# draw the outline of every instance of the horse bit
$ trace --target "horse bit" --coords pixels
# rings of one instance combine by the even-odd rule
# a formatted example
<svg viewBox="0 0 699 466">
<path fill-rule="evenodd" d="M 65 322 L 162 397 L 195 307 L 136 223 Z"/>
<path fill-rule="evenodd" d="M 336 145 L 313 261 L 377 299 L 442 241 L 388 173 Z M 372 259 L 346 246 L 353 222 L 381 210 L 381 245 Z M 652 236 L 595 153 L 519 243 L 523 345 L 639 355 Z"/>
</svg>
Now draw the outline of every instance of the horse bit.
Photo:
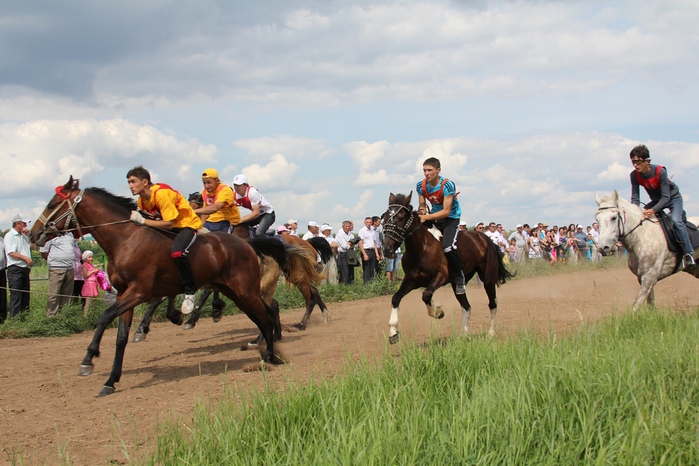
<svg viewBox="0 0 699 466">
<path fill-rule="evenodd" d="M 599 207 L 597 212 L 604 210 L 610 210 L 615 209 L 618 215 L 617 220 L 617 230 L 619 231 L 619 235 L 618 240 L 622 241 L 628 236 L 641 226 L 646 219 L 643 219 L 627 233 L 625 232 L 622 233 L 622 230 L 625 230 L 625 221 L 626 211 L 620 209 L 618 205 L 607 207 Z M 624 217 L 624 221 L 622 222 L 621 214 L 623 213 Z"/>
<path fill-rule="evenodd" d="M 388 221 L 384 225 L 384 235 L 388 236 L 399 242 L 403 242 L 409 235 L 413 233 L 416 229 L 409 231 L 409 227 L 411 226 L 414 219 L 413 212 L 405 206 L 401 204 L 394 204 L 389 206 L 387 213 L 389 217 Z M 397 226 L 394 222 L 394 217 L 404 208 L 408 213 L 409 218 L 406 224 L 402 227 Z M 392 207 L 397 209 L 391 211 Z"/>
</svg>

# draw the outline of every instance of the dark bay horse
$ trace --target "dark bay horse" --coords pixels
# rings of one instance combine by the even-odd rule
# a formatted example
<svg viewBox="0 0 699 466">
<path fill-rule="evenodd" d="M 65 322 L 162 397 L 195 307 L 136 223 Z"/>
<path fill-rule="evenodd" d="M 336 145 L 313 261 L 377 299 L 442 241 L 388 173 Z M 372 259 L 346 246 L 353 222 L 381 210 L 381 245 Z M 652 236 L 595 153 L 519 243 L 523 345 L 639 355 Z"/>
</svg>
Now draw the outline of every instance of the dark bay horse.
<svg viewBox="0 0 699 466">
<path fill-rule="evenodd" d="M 433 301 L 433 294 L 439 288 L 448 283 L 455 289 L 441 245 L 441 233 L 435 228 L 422 224 L 418 215 L 410 203 L 412 192 L 408 195 L 390 193 L 389 207 L 382 217 L 384 236 L 383 251 L 386 257 L 393 257 L 396 248 L 405 242 L 405 250 L 401 261 L 405 276 L 398 291 L 392 297 L 392 308 L 389 323 L 389 340 L 392 345 L 399 341 L 398 324 L 399 305 L 403 297 L 411 291 L 420 287 L 424 287 L 422 298 L 431 317 L 441 319 L 444 315 L 441 306 Z M 489 335 L 495 335 L 494 322 L 497 311 L 496 287 L 514 276 L 504 266 L 502 253 L 484 233 L 472 231 L 461 231 L 457 239 L 457 251 L 462 262 L 466 283 L 477 273 L 483 284 L 489 300 L 489 308 L 491 312 Z M 462 309 L 462 333 L 467 333 L 471 307 L 465 294 L 455 295 Z"/>
<path fill-rule="evenodd" d="M 279 322 L 279 307 L 274 297 L 281 271 L 284 273 L 286 283 L 297 287 L 301 293 L 306 303 L 306 311 L 301 321 L 291 327 L 301 330 L 305 330 L 312 311 L 316 305 L 321 309 L 323 321 L 327 323 L 329 316 L 329 312 L 318 291 L 317 286 L 324 277 L 315 270 L 316 258 L 319 254 L 323 263 L 328 261 L 333 253 L 331 247 L 325 239 L 317 238 L 307 241 L 295 236 L 285 235 L 281 237 L 286 245 L 288 266 L 286 270 L 282 271 L 274 261 L 269 261 L 260 260 L 261 287 L 263 300 L 272 308 L 275 316 L 275 339 L 281 339 L 281 326 Z M 150 328 L 150 323 L 156 309 L 165 299 L 157 299 L 150 303 L 139 326 L 134 334 L 133 341 L 138 342 L 145 340 Z M 191 316 L 185 323 L 183 329 L 188 330 L 194 328 L 201 315 L 201 311 L 212 290 L 205 289 L 200 296 Z M 169 297 L 167 305 L 167 316 L 175 324 L 179 326 L 182 322 L 182 315 L 174 307 L 174 297 Z M 215 322 L 220 321 L 225 304 L 221 299 L 217 300 L 217 293 L 214 293 L 212 317 Z M 232 234 L 242 239 L 249 240 L 251 236 L 249 227 L 234 227 Z M 250 344 L 260 344 L 261 338 L 254 339 Z"/>
<path fill-rule="evenodd" d="M 111 373 L 99 396 L 112 394 L 121 377 L 124 354 L 135 306 L 150 301 L 155 297 L 170 296 L 182 293 L 183 288 L 169 253 L 174 236 L 171 232 L 137 225 L 130 221 L 130 212 L 137 209 L 133 199 L 116 196 L 100 188 L 79 189 L 79 182 L 71 177 L 66 184 L 56 188 L 56 192 L 31 230 L 30 237 L 32 242 L 41 245 L 59 233 L 70 231 L 78 237 L 90 233 L 102 247 L 108 258 L 108 272 L 111 282 L 118 291 L 115 304 L 106 309 L 98 319 L 95 333 L 80 367 L 79 375 L 86 376 L 93 372 L 93 358 L 99 356 L 99 346 L 105 329 L 117 316 L 120 320 L 116 340 L 116 350 Z M 272 239 L 251 243 L 227 234 L 210 233 L 200 235 L 190 249 L 190 259 L 197 287 L 210 285 L 232 300 L 257 325 L 267 344 L 263 361 L 277 364 L 283 362 L 274 352 L 274 321 L 271 309 L 262 301 L 260 289 L 260 269 L 255 248 L 274 258 L 283 268 L 286 264 L 285 251 L 282 244 Z"/>
</svg>

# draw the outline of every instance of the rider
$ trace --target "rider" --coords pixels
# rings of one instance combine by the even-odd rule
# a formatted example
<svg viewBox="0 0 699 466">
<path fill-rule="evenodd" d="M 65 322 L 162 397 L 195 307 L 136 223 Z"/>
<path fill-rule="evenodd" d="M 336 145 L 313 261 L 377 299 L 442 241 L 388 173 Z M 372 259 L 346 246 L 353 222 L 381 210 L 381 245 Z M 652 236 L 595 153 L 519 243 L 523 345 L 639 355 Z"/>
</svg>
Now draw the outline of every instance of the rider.
<svg viewBox="0 0 699 466">
<path fill-rule="evenodd" d="M 150 173 L 140 165 L 129 171 L 126 176 L 132 194 L 138 196 L 137 203 L 140 209 L 152 215 L 158 219 L 145 219 L 138 210 L 131 213 L 131 220 L 140 225 L 145 225 L 166 230 L 171 230 L 177 234 L 171 248 L 171 255 L 184 288 L 185 297 L 181 307 L 181 312 L 185 314 L 191 313 L 194 307 L 194 296 L 197 290 L 191 265 L 188 259 L 189 248 L 195 242 L 197 231 L 202 228 L 201 220 L 194 212 L 187 200 L 177 191 L 163 183 L 152 184 Z"/>
<path fill-rule="evenodd" d="M 666 208 L 670 209 L 670 214 L 676 234 L 683 247 L 684 253 L 683 261 L 685 268 L 694 265 L 693 251 L 687 230 L 682 220 L 683 212 L 683 200 L 677 185 L 668 179 L 667 171 L 664 166 L 650 164 L 650 156 L 649 151 L 645 145 L 639 145 L 631 150 L 630 159 L 635 168 L 630 174 L 631 186 L 631 202 L 635 205 L 640 205 L 639 186 L 643 186 L 651 200 L 643 210 L 643 219 L 648 219 L 651 215 L 659 213 Z"/>
<path fill-rule="evenodd" d="M 240 224 L 250 227 L 256 236 L 260 236 L 266 233 L 267 229 L 274 223 L 276 216 L 273 208 L 265 199 L 257 189 L 249 185 L 247 177 L 243 174 L 239 174 L 234 177 L 233 183 L 234 187 L 236 204 L 251 211 L 240 220 Z"/>
<path fill-rule="evenodd" d="M 419 205 L 418 212 L 421 222 L 432 220 L 434 224 L 442 233 L 442 248 L 445 254 L 450 272 L 454 281 L 456 294 L 465 294 L 465 279 L 461 261 L 456 250 L 456 239 L 461 215 L 461 211 L 454 182 L 440 176 L 441 164 L 437 158 L 431 157 L 423 162 L 423 171 L 425 178 L 417 183 L 416 188 L 419 199 Z M 427 213 L 427 199 L 432 207 L 432 213 Z"/>
<path fill-rule="evenodd" d="M 202 180 L 204 188 L 201 193 L 203 201 L 203 206 L 193 211 L 204 220 L 204 227 L 211 231 L 221 231 L 225 233 L 230 233 L 231 227 L 240 223 L 240 213 L 235 201 L 235 194 L 231 187 L 221 183 L 217 170 L 212 168 L 207 168 L 202 174 Z"/>
</svg>

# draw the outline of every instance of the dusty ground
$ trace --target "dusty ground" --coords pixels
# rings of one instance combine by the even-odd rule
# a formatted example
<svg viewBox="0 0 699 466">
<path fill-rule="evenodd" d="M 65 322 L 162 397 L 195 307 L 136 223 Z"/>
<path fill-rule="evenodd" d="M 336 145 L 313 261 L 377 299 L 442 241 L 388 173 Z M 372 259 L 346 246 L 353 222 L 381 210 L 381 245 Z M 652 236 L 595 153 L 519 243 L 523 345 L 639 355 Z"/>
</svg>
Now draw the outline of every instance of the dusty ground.
<svg viewBox="0 0 699 466">
<path fill-rule="evenodd" d="M 244 372 L 243 367 L 258 360 L 256 353 L 239 351 L 239 347 L 254 335 L 253 325 L 245 316 L 225 317 L 217 324 L 206 318 L 193 330 L 187 331 L 168 323 L 155 324 L 145 342 L 127 346 L 123 377 L 115 394 L 101 399 L 95 397 L 108 376 L 114 352 L 115 330 L 107 331 L 102 343 L 102 357 L 96 360 L 95 374 L 86 378 L 78 378 L 77 371 L 91 337 L 91 332 L 65 338 L 17 340 L 0 340 L 0 464 L 10 463 L 13 452 L 20 452 L 25 465 L 61 464 L 61 458 L 69 458 L 73 465 L 126 464 L 128 458 L 140 457 L 153 448 L 157 423 L 177 414 L 184 423 L 190 421 L 194 403 L 202 397 L 215 400 L 222 395 L 225 385 L 245 389 L 261 382 L 262 374 Z M 515 281 L 499 288 L 499 311 L 497 325 L 499 339 L 528 327 L 544 332 L 551 330 L 559 332 L 575 328 L 583 321 L 596 320 L 618 311 L 626 312 L 638 289 L 635 278 L 626 268 L 611 271 L 580 273 Z M 281 348 L 291 364 L 271 370 L 269 377 L 278 388 L 291 379 L 305 380 L 309 377 L 331 375 L 341 369 L 349 355 L 381 355 L 386 345 L 387 323 L 390 311 L 390 296 L 355 302 L 330 304 L 331 324 L 323 324 L 316 309 L 306 332 L 285 333 Z M 416 290 L 406 297 L 401 306 L 401 343 L 424 340 L 431 331 L 447 335 L 460 325 L 461 316 L 454 298 L 446 288 L 436 294 L 444 306 L 446 317 L 439 322 L 429 318 Z M 678 274 L 656 286 L 656 303 L 683 308 L 699 306 L 699 281 L 686 274 Z M 484 290 L 469 285 L 468 293 L 474 308 L 471 333 L 482 334 L 487 330 L 489 315 Z M 297 323 L 303 313 L 300 309 L 282 313 L 283 324 Z"/>
</svg>

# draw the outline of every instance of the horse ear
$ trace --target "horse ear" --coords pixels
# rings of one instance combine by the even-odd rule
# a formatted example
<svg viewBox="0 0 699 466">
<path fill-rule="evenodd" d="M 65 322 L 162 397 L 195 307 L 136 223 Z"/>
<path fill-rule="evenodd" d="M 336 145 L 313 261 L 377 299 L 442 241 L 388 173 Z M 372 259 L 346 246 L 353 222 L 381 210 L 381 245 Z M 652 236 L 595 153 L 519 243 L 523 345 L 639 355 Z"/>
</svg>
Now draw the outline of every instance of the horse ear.
<svg viewBox="0 0 699 466">
<path fill-rule="evenodd" d="M 595 193 L 595 200 L 598 206 L 601 204 L 601 198 L 597 195 L 599 194 Z"/>
<path fill-rule="evenodd" d="M 73 189 L 79 189 L 79 185 L 80 181 L 79 179 L 74 179 Z"/>
<path fill-rule="evenodd" d="M 405 199 L 404 205 L 406 205 L 406 206 L 410 204 L 412 193 L 412 189 Z"/>
<path fill-rule="evenodd" d="M 389 198 L 389 205 L 393 204 L 394 203 L 395 195 L 392 193 L 390 193 Z"/>
<path fill-rule="evenodd" d="M 615 203 L 618 202 L 619 196 L 617 191 L 615 188 L 613 195 L 613 200 Z"/>
</svg>

